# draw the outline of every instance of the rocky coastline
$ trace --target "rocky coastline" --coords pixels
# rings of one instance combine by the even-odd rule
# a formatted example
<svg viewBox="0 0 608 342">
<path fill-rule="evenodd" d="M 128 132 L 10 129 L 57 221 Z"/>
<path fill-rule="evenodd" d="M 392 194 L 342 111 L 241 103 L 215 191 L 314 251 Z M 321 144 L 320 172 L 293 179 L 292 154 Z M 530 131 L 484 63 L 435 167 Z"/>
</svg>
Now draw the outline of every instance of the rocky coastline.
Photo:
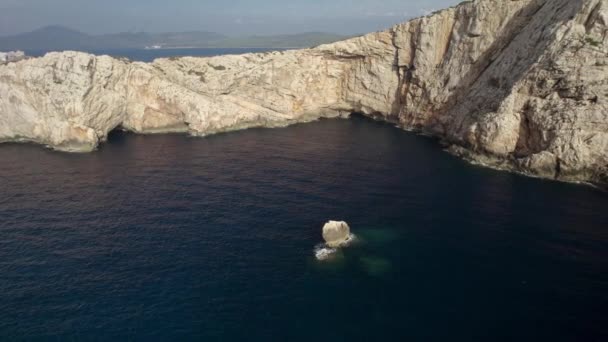
<svg viewBox="0 0 608 342">
<path fill-rule="evenodd" d="M 398 25 L 388 30 L 310 49 L 204 58 L 191 57 L 159 59 L 149 64 L 77 52 L 50 53 L 43 57 L 0 63 L 0 142 L 23 141 L 41 144 L 60 151 L 89 152 L 106 140 L 109 132 L 118 127 L 138 133 L 186 132 L 198 136 L 253 127 L 277 127 L 329 117 L 345 117 L 355 112 L 396 124 L 402 128 L 436 136 L 449 145 L 450 151 L 472 162 L 540 177 L 572 182 L 585 182 L 606 187 L 608 176 L 608 0 L 475 0 Z"/>
</svg>

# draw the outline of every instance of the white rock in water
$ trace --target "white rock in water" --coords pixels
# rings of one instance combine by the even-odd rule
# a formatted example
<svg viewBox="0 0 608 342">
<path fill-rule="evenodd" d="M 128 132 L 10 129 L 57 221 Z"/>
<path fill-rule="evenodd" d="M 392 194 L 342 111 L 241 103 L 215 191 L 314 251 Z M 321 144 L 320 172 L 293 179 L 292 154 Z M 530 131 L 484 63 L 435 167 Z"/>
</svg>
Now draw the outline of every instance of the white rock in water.
<svg viewBox="0 0 608 342">
<path fill-rule="evenodd" d="M 317 248 L 315 251 L 315 256 L 318 260 L 322 261 L 327 260 L 334 256 L 337 251 L 337 249 L 325 247 L 320 247 L 322 248 Z"/>
<path fill-rule="evenodd" d="M 348 243 L 351 239 L 350 228 L 346 222 L 342 221 L 329 221 L 324 225 L 323 230 L 323 237 L 326 243 L 330 247 L 339 247 L 344 245 Z"/>
</svg>

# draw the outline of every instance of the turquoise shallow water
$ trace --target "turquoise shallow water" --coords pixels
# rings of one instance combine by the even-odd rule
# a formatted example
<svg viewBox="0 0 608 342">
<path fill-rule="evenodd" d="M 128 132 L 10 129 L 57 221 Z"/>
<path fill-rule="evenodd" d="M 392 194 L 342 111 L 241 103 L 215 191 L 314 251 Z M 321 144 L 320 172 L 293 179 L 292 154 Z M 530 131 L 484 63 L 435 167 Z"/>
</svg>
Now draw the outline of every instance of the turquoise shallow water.
<svg viewBox="0 0 608 342">
<path fill-rule="evenodd" d="M 55 340 L 354 341 L 606 341 L 608 330 L 608 195 L 592 188 L 533 179 L 472 166 L 441 151 L 436 142 L 358 116 L 348 120 L 328 120 L 278 129 L 255 129 L 197 139 L 181 135 L 140 136 L 116 132 L 99 151 L 88 154 L 62 154 L 31 145 L 0 144 L 0 340 Z M 328 219 L 348 220 L 359 240 L 330 263 L 316 262 L 312 251 L 321 240 L 321 226 Z"/>
</svg>

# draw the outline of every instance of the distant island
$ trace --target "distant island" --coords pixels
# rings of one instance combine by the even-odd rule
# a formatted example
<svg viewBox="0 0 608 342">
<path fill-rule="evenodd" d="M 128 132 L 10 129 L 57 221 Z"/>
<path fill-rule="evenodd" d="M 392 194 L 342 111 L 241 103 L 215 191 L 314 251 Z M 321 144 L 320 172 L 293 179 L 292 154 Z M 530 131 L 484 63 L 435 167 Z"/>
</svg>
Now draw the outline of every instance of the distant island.
<svg viewBox="0 0 608 342">
<path fill-rule="evenodd" d="M 338 41 L 349 37 L 336 34 L 320 32 L 310 32 L 298 34 L 266 36 L 230 37 L 219 33 L 200 31 L 164 33 L 129 32 L 99 35 L 91 35 L 61 26 L 48 26 L 30 32 L 9 36 L 0 36 L 0 51 L 19 50 L 78 50 L 134 48 L 138 49 L 187 48 L 304 48 Z"/>
</svg>

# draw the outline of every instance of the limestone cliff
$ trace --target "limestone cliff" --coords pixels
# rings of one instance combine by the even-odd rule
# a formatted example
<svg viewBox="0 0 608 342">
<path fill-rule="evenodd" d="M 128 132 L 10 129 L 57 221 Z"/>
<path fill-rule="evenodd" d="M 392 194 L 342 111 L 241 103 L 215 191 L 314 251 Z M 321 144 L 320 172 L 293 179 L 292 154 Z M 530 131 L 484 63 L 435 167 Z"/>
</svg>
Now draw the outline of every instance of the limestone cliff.
<svg viewBox="0 0 608 342">
<path fill-rule="evenodd" d="M 0 52 L 0 65 L 7 64 L 7 63 L 19 61 L 27 58 L 24 52 L 22 51 L 11 51 L 9 52 Z"/>
<path fill-rule="evenodd" d="M 148 64 L 74 52 L 51 53 L 43 57 L 0 66 L 0 141 L 30 141 L 67 151 L 90 151 L 106 138 L 109 131 L 119 126 L 136 132 L 147 133 L 183 131 L 197 136 L 257 126 L 275 127 L 327 117 L 346 116 L 352 112 L 358 112 L 439 137 L 452 146 L 450 150 L 470 160 L 492 166 L 560 180 L 608 184 L 608 0 L 476 0 L 398 25 L 385 31 L 305 50 L 199 58 L 160 59 Z"/>
</svg>

